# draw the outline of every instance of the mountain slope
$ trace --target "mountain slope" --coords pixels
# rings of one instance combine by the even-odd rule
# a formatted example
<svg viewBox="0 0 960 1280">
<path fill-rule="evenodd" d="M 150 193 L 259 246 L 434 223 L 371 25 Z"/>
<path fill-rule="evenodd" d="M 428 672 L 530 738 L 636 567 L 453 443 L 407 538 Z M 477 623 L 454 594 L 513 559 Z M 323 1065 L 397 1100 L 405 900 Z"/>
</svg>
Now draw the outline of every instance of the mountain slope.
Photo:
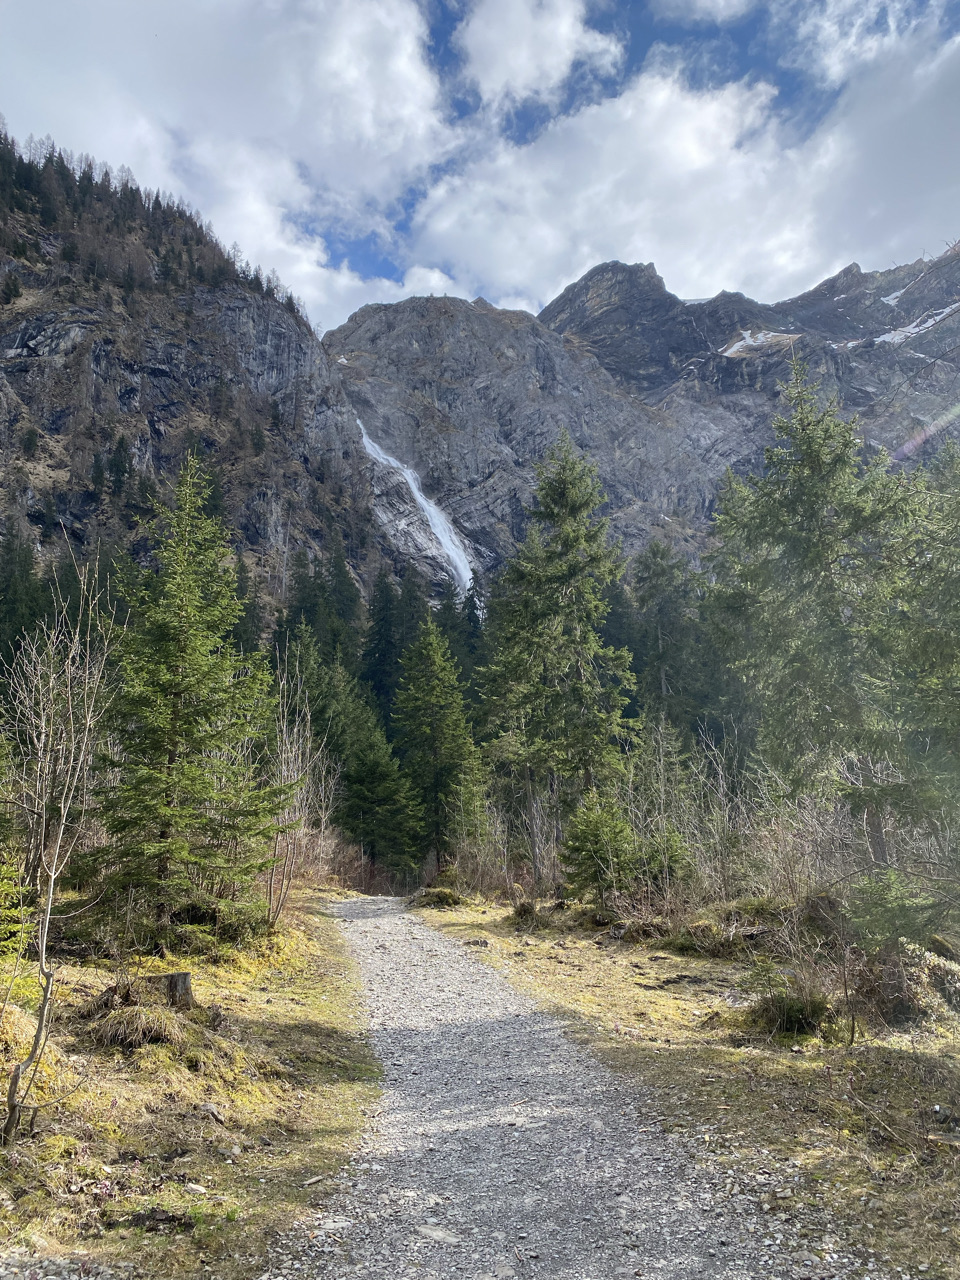
<svg viewBox="0 0 960 1280">
<path fill-rule="evenodd" d="M 415 562 L 435 584 L 452 575 L 450 547 L 461 547 L 475 572 L 492 571 L 522 535 L 539 462 L 562 428 L 595 462 L 606 491 L 613 530 L 632 553 L 657 529 L 692 551 L 700 544 L 723 474 L 760 467 L 791 353 L 803 356 L 823 390 L 862 418 L 866 440 L 904 459 L 952 432 L 960 347 L 960 253 L 870 274 L 853 265 L 798 298 L 768 306 L 730 292 L 690 304 L 669 293 L 652 264 L 600 263 L 536 316 L 452 298 L 421 298 L 363 308 L 321 342 L 274 277 L 267 279 L 226 253 L 191 212 L 88 166 L 77 174 L 56 154 L 27 163 L 9 140 L 0 138 L 0 516 L 54 539 L 61 522 L 78 542 L 130 540 L 153 492 L 175 474 L 187 450 L 199 450 L 214 470 L 223 513 L 275 598 L 283 598 L 292 551 L 300 547 L 321 560 L 340 541 L 359 580 L 369 582 L 380 566 Z"/>
</svg>

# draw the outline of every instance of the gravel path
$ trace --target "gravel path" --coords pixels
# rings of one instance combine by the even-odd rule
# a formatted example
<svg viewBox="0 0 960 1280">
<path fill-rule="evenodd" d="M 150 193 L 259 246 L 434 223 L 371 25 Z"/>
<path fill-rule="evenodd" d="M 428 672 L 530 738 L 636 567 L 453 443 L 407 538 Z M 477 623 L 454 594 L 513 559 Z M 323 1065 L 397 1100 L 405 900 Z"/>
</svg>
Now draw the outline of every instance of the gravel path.
<svg viewBox="0 0 960 1280">
<path fill-rule="evenodd" d="M 796 1276 L 880 1277 L 875 1265 L 832 1253 L 819 1260 L 795 1240 L 789 1214 L 760 1216 L 759 1206 L 725 1200 L 719 1176 L 695 1167 L 681 1144 L 641 1115 L 642 1098 L 565 1037 L 560 1025 L 459 945 L 418 922 L 394 899 L 349 900 L 333 907 L 362 970 L 374 1041 L 386 1073 L 382 1107 L 332 1202 L 315 1221 L 302 1223 L 276 1244 L 264 1280 L 291 1277 L 444 1280 L 609 1280 L 622 1275 L 654 1280 L 771 1280 Z"/>
</svg>

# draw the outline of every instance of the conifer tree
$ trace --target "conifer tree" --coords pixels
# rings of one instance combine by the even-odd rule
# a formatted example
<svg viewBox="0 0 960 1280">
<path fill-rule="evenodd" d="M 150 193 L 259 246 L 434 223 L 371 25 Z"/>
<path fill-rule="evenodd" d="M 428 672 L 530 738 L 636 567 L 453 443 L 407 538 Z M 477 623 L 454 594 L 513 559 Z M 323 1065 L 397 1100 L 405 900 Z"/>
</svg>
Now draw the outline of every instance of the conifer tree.
<svg viewBox="0 0 960 1280">
<path fill-rule="evenodd" d="M 241 612 L 233 630 L 233 638 L 242 652 L 252 652 L 260 647 L 264 625 L 264 611 L 259 581 L 255 579 L 242 556 L 238 556 L 237 565 L 237 596 L 241 606 Z"/>
<path fill-rule="evenodd" d="M 396 734 L 403 767 L 423 811 L 423 830 L 426 847 L 435 854 L 441 869 L 452 857 L 460 813 L 475 809 L 467 794 L 479 786 L 477 755 L 466 717 L 461 687 L 448 645 L 430 615 L 423 621 L 417 642 L 405 652 L 402 664 L 403 672 L 395 707 Z"/>
<path fill-rule="evenodd" d="M 423 579 L 413 565 L 407 565 L 403 575 L 397 612 L 397 638 L 401 654 L 417 640 L 421 625 L 428 613 L 427 595 Z"/>
<path fill-rule="evenodd" d="M 228 900 L 243 896 L 268 859 L 268 842 L 282 798 L 257 783 L 254 754 L 271 712 L 269 672 L 258 654 L 240 655 L 231 638 L 241 611 L 224 528 L 204 512 L 209 485 L 196 459 L 189 458 L 180 474 L 173 511 L 157 510 L 153 528 L 157 539 L 156 568 L 138 572 L 129 591 L 130 617 L 120 645 L 116 732 L 115 782 L 104 797 L 103 814 L 115 861 L 115 886 L 148 912 L 153 931 L 161 945 L 173 925 L 184 922 L 219 925 Z"/>
<path fill-rule="evenodd" d="M 327 603 L 329 607 L 330 649 L 332 655 L 339 655 L 340 659 L 351 672 L 356 673 L 359 661 L 362 608 L 362 596 L 348 568 L 341 539 L 336 537 L 325 574 Z"/>
<path fill-rule="evenodd" d="M 369 735 L 358 741 L 350 753 L 342 774 L 343 796 L 336 812 L 336 820 L 345 834 L 359 845 L 363 854 L 392 873 L 409 878 L 421 862 L 422 814 L 407 777 L 401 770 L 382 729 L 376 725 Z"/>
<path fill-rule="evenodd" d="M 484 691 L 490 727 L 496 737 L 491 755 L 519 781 L 524 791 L 534 876 L 539 880 L 543 872 L 537 807 L 540 798 L 550 792 L 559 822 L 586 789 L 599 788 L 618 766 L 620 743 L 628 733 L 622 714 L 631 684 L 628 653 L 604 645 L 601 635 L 607 609 L 605 589 L 620 573 L 619 557 L 607 540 L 607 522 L 595 515 L 604 498 L 593 468 L 577 454 L 565 433 L 539 470 L 537 502 L 526 539 L 501 575 L 491 602 L 492 658 L 484 673 Z"/>
<path fill-rule="evenodd" d="M 12 529 L 0 542 L 0 665 L 9 663 L 18 640 L 24 633 L 33 629 L 50 606 L 51 598 L 36 570 L 32 548 Z"/>
<path fill-rule="evenodd" d="M 439 604 L 435 612 L 435 621 L 441 633 L 449 644 L 451 655 L 459 670 L 462 682 L 469 695 L 480 656 L 482 640 L 482 627 L 477 592 L 473 585 L 460 600 L 451 582 L 446 582 L 442 589 Z"/>
<path fill-rule="evenodd" d="M 399 595 L 386 571 L 381 571 L 374 584 L 369 607 L 369 621 L 361 661 L 361 676 L 369 688 L 384 725 L 389 726 L 400 673 L 399 610 Z"/>
<path fill-rule="evenodd" d="M 402 774 L 375 713 L 364 698 L 356 681 L 340 663 L 324 664 L 311 630 L 302 623 L 295 636 L 293 653 L 311 707 L 311 721 L 316 740 L 322 741 L 341 767 L 339 800 L 332 817 L 346 837 L 360 844 L 365 855 L 389 870 L 405 874 L 418 864 L 420 849 L 420 811 L 406 777 Z"/>
<path fill-rule="evenodd" d="M 686 558 L 655 538 L 637 557 L 633 566 L 634 625 L 630 643 L 641 709 L 658 722 L 666 720 L 685 736 L 695 736 L 710 724 L 727 683 L 718 652 L 703 618 L 701 581 Z"/>
<path fill-rule="evenodd" d="M 764 476 L 727 480 L 716 524 L 722 546 L 711 562 L 717 577 L 714 612 L 725 629 L 737 670 L 761 710 L 761 751 L 798 788 L 842 784 L 866 815 L 875 856 L 884 857 L 880 808 L 896 796 L 880 782 L 884 761 L 905 762 L 893 705 L 889 641 L 923 526 L 921 485 L 915 478 L 891 471 L 885 453 L 864 461 L 855 423 L 844 421 L 834 403 L 822 407 L 801 363 L 795 363 L 784 394 L 791 413 L 773 422 L 782 443 L 766 451 Z"/>
</svg>

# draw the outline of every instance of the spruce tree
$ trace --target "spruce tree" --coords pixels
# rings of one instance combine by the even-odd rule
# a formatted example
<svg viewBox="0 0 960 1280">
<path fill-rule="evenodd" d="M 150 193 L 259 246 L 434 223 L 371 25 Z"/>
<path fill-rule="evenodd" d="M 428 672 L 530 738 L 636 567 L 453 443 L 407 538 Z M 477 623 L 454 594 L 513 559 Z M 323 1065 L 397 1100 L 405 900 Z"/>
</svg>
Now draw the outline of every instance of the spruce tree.
<svg viewBox="0 0 960 1280">
<path fill-rule="evenodd" d="M 560 823 L 586 789 L 601 788 L 618 767 L 621 743 L 629 734 L 622 715 L 632 683 L 627 652 L 605 645 L 600 635 L 607 613 L 606 588 L 620 573 L 619 556 L 607 538 L 607 522 L 595 515 L 604 498 L 593 467 L 577 454 L 565 433 L 539 470 L 539 481 L 529 533 L 499 578 L 491 602 L 492 658 L 482 677 L 493 758 L 517 780 L 524 791 L 534 876 L 538 881 L 544 873 L 537 811 L 540 800 L 550 795 L 555 821 Z"/>
<path fill-rule="evenodd" d="M 408 880 L 421 863 L 422 814 L 407 777 L 401 770 L 382 729 L 376 725 L 370 733 L 356 743 L 347 758 L 341 775 L 342 798 L 334 817 L 342 831 L 360 846 L 362 853 L 391 873 Z"/>
<path fill-rule="evenodd" d="M 241 612 L 224 527 L 204 513 L 209 485 L 196 459 L 189 458 L 178 480 L 173 511 L 157 508 L 152 529 L 157 541 L 154 567 L 136 573 L 128 591 L 130 615 L 120 646 L 114 781 L 104 797 L 103 816 L 115 864 L 114 885 L 137 910 L 130 918 L 145 921 L 161 945 L 174 925 L 189 923 L 218 927 L 250 890 L 255 877 L 269 859 L 269 839 L 282 798 L 256 781 L 255 752 L 271 711 L 269 672 L 258 654 L 240 654 L 231 637 Z"/>
<path fill-rule="evenodd" d="M 233 630 L 234 641 L 242 652 L 251 652 L 260 648 L 264 626 L 264 611 L 259 581 L 255 579 L 242 556 L 238 556 L 236 589 L 241 611 Z"/>
<path fill-rule="evenodd" d="M 460 673 L 462 682 L 469 696 L 476 668 L 480 658 L 482 639 L 482 628 L 479 602 L 475 586 L 471 587 L 462 599 L 458 597 L 453 585 L 447 581 L 442 589 L 439 603 L 434 615 L 436 624 L 448 643 L 450 651 Z"/>
<path fill-rule="evenodd" d="M 353 673 L 357 673 L 359 662 L 362 611 L 362 596 L 348 568 L 342 543 L 337 536 L 325 572 L 326 594 L 329 610 L 330 646 L 331 656 L 338 655 L 340 660 Z"/>
<path fill-rule="evenodd" d="M 32 548 L 15 531 L 10 530 L 0 542 L 0 666 L 9 663 L 18 640 L 24 633 L 33 629 L 50 607 L 51 597 L 37 572 Z"/>
<path fill-rule="evenodd" d="M 402 774 L 374 710 L 367 703 L 358 684 L 340 663 L 324 664 L 311 630 L 302 623 L 295 635 L 293 653 L 309 701 L 313 731 L 318 742 L 322 741 L 341 767 L 340 795 L 333 819 L 344 835 L 361 846 L 364 855 L 391 871 L 406 876 L 419 862 L 421 838 L 419 808 L 406 777 Z"/>
<path fill-rule="evenodd" d="M 394 713 L 396 736 L 404 771 L 423 810 L 423 831 L 426 848 L 435 854 L 440 869 L 452 859 L 461 814 L 474 812 L 474 793 L 479 784 L 477 755 L 466 717 L 462 692 L 448 644 L 429 615 L 422 623 L 418 640 L 403 656 L 403 671 Z"/>
<path fill-rule="evenodd" d="M 687 559 L 660 541 L 653 539 L 634 561 L 632 578 L 634 618 L 630 647 L 633 653 L 640 708 L 658 723 L 665 720 L 688 738 L 695 738 L 707 728 L 717 732 L 716 713 L 728 683 L 718 651 L 704 619 L 702 575 L 695 572 Z"/>
<path fill-rule="evenodd" d="M 401 654 L 417 640 L 422 622 L 427 617 L 429 609 L 424 581 L 414 566 L 408 564 L 403 575 L 397 611 L 397 638 Z"/>
<path fill-rule="evenodd" d="M 717 579 L 713 611 L 724 631 L 736 669 L 761 713 L 760 751 L 798 790 L 820 785 L 840 786 L 865 813 L 875 855 L 884 856 L 880 808 L 897 797 L 881 780 L 886 762 L 906 763 L 891 693 L 893 688 L 889 643 L 923 527 L 921 486 L 915 478 L 891 471 L 885 453 L 865 460 L 855 423 L 843 420 L 835 404 L 821 405 L 802 365 L 796 362 L 784 394 L 790 413 L 773 422 L 782 443 L 766 451 L 763 477 L 728 478 L 715 525 L 722 545 L 711 561 Z"/>
<path fill-rule="evenodd" d="M 389 726 L 400 673 L 399 608 L 399 595 L 388 574 L 381 570 L 374 584 L 369 607 L 369 621 L 362 654 L 360 672 L 362 678 L 369 688 L 384 725 Z"/>
</svg>

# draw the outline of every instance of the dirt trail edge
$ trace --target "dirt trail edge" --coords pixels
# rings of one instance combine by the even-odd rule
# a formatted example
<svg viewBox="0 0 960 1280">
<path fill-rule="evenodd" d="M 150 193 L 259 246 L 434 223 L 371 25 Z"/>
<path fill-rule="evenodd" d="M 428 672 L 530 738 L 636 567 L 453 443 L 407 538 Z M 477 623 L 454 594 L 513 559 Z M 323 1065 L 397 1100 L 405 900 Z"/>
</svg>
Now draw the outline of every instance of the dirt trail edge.
<svg viewBox="0 0 960 1280">
<path fill-rule="evenodd" d="M 880 1278 L 880 1270 L 847 1256 L 825 1261 L 804 1253 L 783 1222 L 771 1223 L 771 1235 L 750 1235 L 720 1201 L 721 1187 L 643 1112 L 644 1100 L 564 1035 L 562 1026 L 459 945 L 421 924 L 393 898 L 347 900 L 332 906 L 362 970 L 374 1043 L 385 1070 L 383 1103 L 337 1194 L 315 1221 L 303 1223 L 276 1242 L 264 1280 L 287 1276 L 495 1280 L 609 1280 L 613 1277 L 755 1280 L 802 1275 Z"/>
</svg>

